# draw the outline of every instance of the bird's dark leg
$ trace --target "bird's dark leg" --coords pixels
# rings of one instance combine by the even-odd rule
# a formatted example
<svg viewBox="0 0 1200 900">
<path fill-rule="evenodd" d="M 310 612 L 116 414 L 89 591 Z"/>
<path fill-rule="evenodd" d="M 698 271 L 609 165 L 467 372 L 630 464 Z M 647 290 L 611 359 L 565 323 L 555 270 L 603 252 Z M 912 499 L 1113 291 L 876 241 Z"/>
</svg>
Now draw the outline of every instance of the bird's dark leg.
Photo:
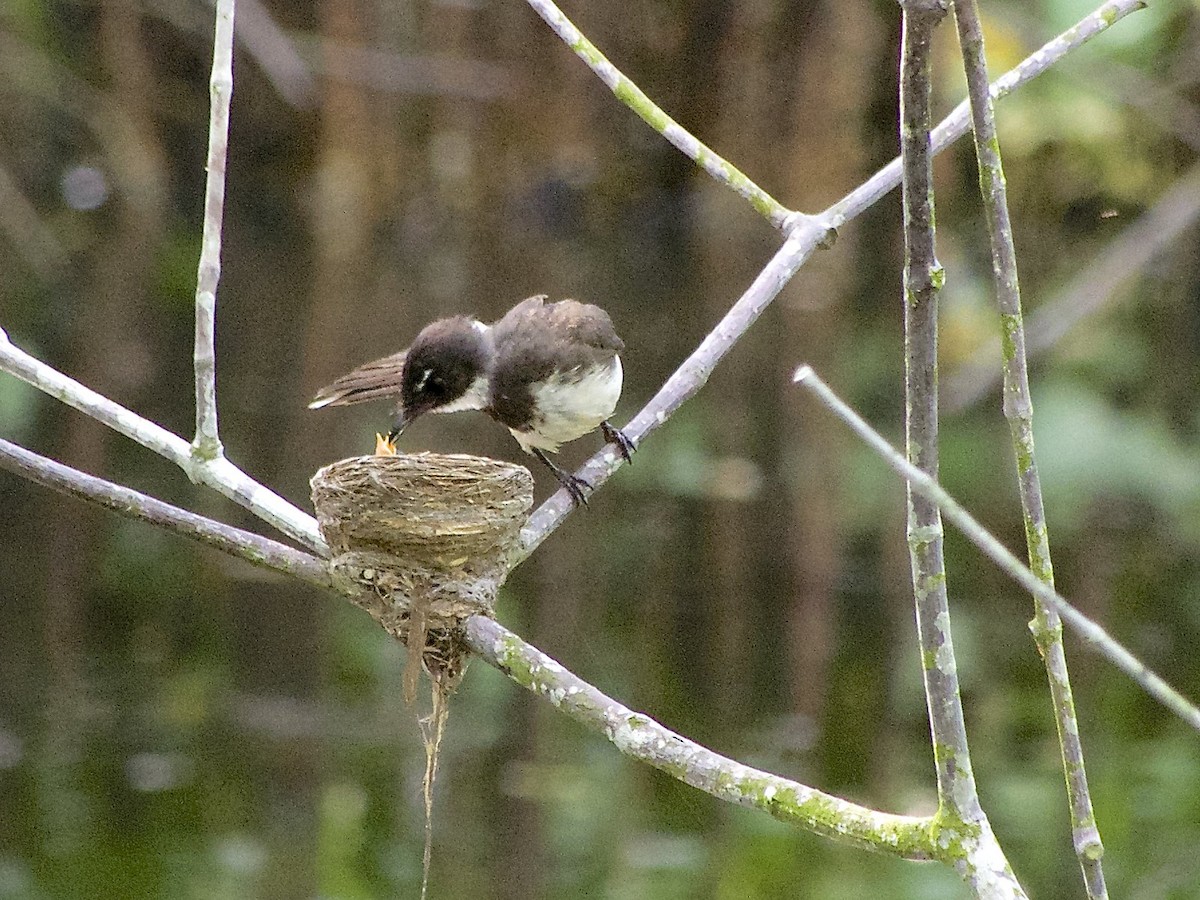
<svg viewBox="0 0 1200 900">
<path fill-rule="evenodd" d="M 540 449 L 535 447 L 530 450 L 536 457 L 550 469 L 563 488 L 567 490 L 576 506 L 588 506 L 584 490 L 591 490 L 592 486 L 585 480 L 564 470 L 555 463 Z"/>
<path fill-rule="evenodd" d="M 632 454 L 636 448 L 631 440 L 619 429 L 613 426 L 608 421 L 602 421 L 600 427 L 605 438 L 609 442 L 616 444 L 621 454 L 627 463 L 632 463 Z"/>
</svg>

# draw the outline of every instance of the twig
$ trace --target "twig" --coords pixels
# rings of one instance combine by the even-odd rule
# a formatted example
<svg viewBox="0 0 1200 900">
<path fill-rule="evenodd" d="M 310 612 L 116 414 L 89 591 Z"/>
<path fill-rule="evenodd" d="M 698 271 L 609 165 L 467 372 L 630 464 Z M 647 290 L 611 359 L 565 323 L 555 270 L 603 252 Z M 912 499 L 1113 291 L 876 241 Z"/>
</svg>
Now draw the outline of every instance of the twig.
<svg viewBox="0 0 1200 900">
<path fill-rule="evenodd" d="M 216 293 L 220 276 L 221 244 L 230 108 L 233 85 L 232 61 L 235 0 L 217 0 L 212 72 L 210 82 L 210 115 L 208 137 L 207 172 L 201 250 L 198 268 L 195 308 L 194 367 L 195 381 L 196 431 L 193 443 L 194 452 L 202 460 L 212 460 L 222 457 L 222 448 L 219 440 L 215 388 L 215 349 L 214 344 Z"/>
<path fill-rule="evenodd" d="M 861 214 L 900 183 L 900 163 L 898 158 L 821 214 L 812 217 L 796 215 L 788 227 L 788 239 L 730 311 L 623 430 L 639 446 L 649 434 L 667 421 L 671 414 L 705 384 L 710 373 L 818 246 L 831 242 L 835 229 Z M 992 97 L 1002 97 L 1033 78 L 1062 57 L 1131 12 L 1144 7 L 1142 0 L 1113 0 L 1052 40 L 992 84 Z M 564 490 L 548 498 L 534 513 L 522 535 L 522 553 L 527 556 L 559 526 L 575 507 Z M 932 147 L 935 154 L 966 133 L 969 127 L 969 109 L 965 101 L 934 130 Z M 577 473 L 598 488 L 624 461 L 607 447 L 593 456 Z"/>
<path fill-rule="evenodd" d="M 959 852 L 952 842 L 934 840 L 931 818 L 882 813 L 730 760 L 670 731 L 648 717 L 628 710 L 495 622 L 483 616 L 471 616 L 465 623 L 464 640 L 472 651 L 523 686 L 547 698 L 577 720 L 608 738 L 618 749 L 720 799 L 764 810 L 777 818 L 839 841 L 909 859 L 937 859 L 953 863 Z M 252 533 L 233 528 L 50 460 L 0 439 L 0 468 L 42 485 L 111 510 L 129 518 L 150 522 L 256 565 L 290 575 L 322 589 L 353 598 L 364 589 L 347 580 L 336 580 L 329 574 L 326 561 Z"/>
<path fill-rule="evenodd" d="M 0 438 L 0 468 L 61 493 L 100 505 L 125 517 L 153 524 L 212 547 L 261 567 L 292 576 L 317 587 L 329 589 L 335 586 L 323 561 L 302 551 L 250 532 L 235 528 L 166 503 L 136 491 L 84 473 L 41 456 Z"/>
<path fill-rule="evenodd" d="M 613 65 L 567 18 L 551 0 L 528 0 L 529 4 L 559 36 L 596 74 L 617 98 L 717 181 L 731 187 L 776 227 L 785 228 L 793 214 L 740 171 L 701 142 L 658 107 L 640 88 Z"/>
<path fill-rule="evenodd" d="M 179 466 L 192 481 L 213 488 L 281 531 L 321 555 L 327 555 L 328 549 L 320 535 L 315 519 L 249 477 L 226 458 L 203 460 L 195 457 L 189 444 L 181 438 L 86 387 L 22 351 L 10 342 L 5 332 L 0 328 L 0 370 L 10 374 L 141 444 Z"/>
<path fill-rule="evenodd" d="M 1032 411 L 1025 352 L 1025 340 L 1016 256 L 1006 197 L 1006 189 L 992 103 L 988 93 L 988 79 L 982 28 L 975 0 L 954 0 L 954 11 L 968 87 L 981 191 L 989 230 L 996 297 L 1003 334 L 1004 415 L 1008 419 L 1018 478 L 1030 568 L 1044 585 L 1054 587 L 1048 532 L 1034 448 Z M 1108 895 L 1101 862 L 1103 847 L 1091 803 L 1078 720 L 1072 694 L 1062 638 L 1063 631 L 1058 612 L 1035 598 L 1035 616 L 1032 628 L 1046 668 L 1067 787 L 1074 846 L 1089 898 L 1100 900 Z"/>
<path fill-rule="evenodd" d="M 780 249 L 759 274 L 747 290 L 697 348 L 669 378 L 652 399 L 622 430 L 635 445 L 640 445 L 647 435 L 661 425 L 688 399 L 701 389 L 717 365 L 766 308 L 795 272 L 823 241 L 828 239 L 830 232 L 815 219 L 805 219 L 804 226 L 793 230 Z M 565 491 L 559 491 L 536 509 L 522 533 L 522 558 L 527 556 L 560 525 L 574 506 Z M 577 473 L 596 488 L 623 464 L 623 457 L 610 446 L 606 446 L 582 467 Z"/>
<path fill-rule="evenodd" d="M 1058 593 L 1043 582 L 993 536 L 933 479 L 913 466 L 880 435 L 831 390 L 808 365 L 801 365 L 793 379 L 812 392 L 895 471 L 908 481 L 913 491 L 936 503 L 951 522 L 993 562 L 1025 589 L 1046 604 L 1054 607 L 1067 625 L 1074 629 L 1087 646 L 1128 675 L 1151 696 L 1196 730 L 1200 732 L 1200 710 L 1151 670 L 1098 625 L 1087 618 Z"/>
</svg>

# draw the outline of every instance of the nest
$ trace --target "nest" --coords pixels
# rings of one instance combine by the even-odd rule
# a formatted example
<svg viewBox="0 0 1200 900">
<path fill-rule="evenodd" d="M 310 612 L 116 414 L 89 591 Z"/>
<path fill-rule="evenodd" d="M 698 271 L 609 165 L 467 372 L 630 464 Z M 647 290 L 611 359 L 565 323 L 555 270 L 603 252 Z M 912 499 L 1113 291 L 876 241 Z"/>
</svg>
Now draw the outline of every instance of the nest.
<svg viewBox="0 0 1200 900">
<path fill-rule="evenodd" d="M 507 576 L 523 524 L 532 505 L 532 477 L 524 467 L 485 458 L 461 455 L 418 454 L 351 458 L 323 467 L 311 479 L 312 496 L 321 532 L 332 550 L 332 571 L 370 589 L 357 601 L 390 633 L 420 652 L 429 670 L 461 669 L 455 636 L 462 622 L 472 614 L 492 615 L 498 589 Z"/>
</svg>

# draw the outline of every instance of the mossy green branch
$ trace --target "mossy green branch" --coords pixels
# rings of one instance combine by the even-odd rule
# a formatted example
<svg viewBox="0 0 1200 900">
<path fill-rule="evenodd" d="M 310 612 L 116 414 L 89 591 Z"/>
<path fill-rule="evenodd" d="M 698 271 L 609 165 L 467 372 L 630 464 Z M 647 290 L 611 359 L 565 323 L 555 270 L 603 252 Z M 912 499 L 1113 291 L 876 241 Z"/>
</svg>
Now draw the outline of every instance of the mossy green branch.
<svg viewBox="0 0 1200 900">
<path fill-rule="evenodd" d="M 1032 411 L 1016 255 L 986 60 L 983 31 L 976 0 L 955 0 L 954 11 L 968 88 L 981 192 L 988 226 L 995 291 L 1001 327 L 1004 413 L 1009 422 L 1012 449 L 1015 460 L 1030 570 L 1047 589 L 1054 587 L 1048 532 L 1034 446 Z M 1089 899 L 1102 900 L 1108 896 L 1100 861 L 1103 849 L 1092 809 L 1076 712 L 1073 702 L 1058 612 L 1035 595 L 1035 639 L 1046 669 L 1062 757 L 1077 854 Z M 1115 20 L 1115 4 L 1099 13 L 1099 19 L 1107 25 Z"/>
<path fill-rule="evenodd" d="M 593 43 L 585 37 L 554 3 L 547 0 L 529 0 L 530 4 L 580 59 L 592 69 L 619 100 L 717 181 L 726 185 L 743 197 L 776 228 L 785 229 L 791 212 L 767 193 L 737 168 L 701 142 L 659 107 L 631 80 L 615 67 Z"/>
<path fill-rule="evenodd" d="M 950 863 L 956 862 L 945 850 L 939 850 L 933 839 L 933 818 L 895 815 L 876 811 L 723 757 L 671 731 L 645 714 L 633 712 L 567 671 L 564 667 L 491 620 L 476 615 L 467 621 L 465 640 L 470 649 L 527 689 L 543 697 L 587 728 L 601 733 L 624 754 L 651 765 L 677 779 L 725 801 L 761 810 L 784 822 L 794 824 L 843 843 L 908 859 L 938 859 Z"/>
</svg>

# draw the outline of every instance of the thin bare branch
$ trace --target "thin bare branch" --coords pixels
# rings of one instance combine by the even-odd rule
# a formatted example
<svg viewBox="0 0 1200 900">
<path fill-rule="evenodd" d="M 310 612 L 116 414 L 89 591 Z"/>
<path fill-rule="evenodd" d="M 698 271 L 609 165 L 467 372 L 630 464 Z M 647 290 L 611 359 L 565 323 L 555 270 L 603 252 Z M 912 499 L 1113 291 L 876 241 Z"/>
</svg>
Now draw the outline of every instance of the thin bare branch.
<svg viewBox="0 0 1200 900">
<path fill-rule="evenodd" d="M 223 455 L 219 438 L 215 386 L 215 349 L 214 342 L 216 297 L 221 265 L 221 236 L 223 216 L 230 108 L 233 85 L 232 62 L 235 0 L 217 0 L 213 60 L 210 84 L 210 114 L 208 136 L 207 173 L 201 249 L 197 278 L 194 353 L 196 427 L 193 448 L 198 457 L 205 460 L 218 459 Z"/>
<path fill-rule="evenodd" d="M 820 401 L 848 426 L 895 471 L 908 481 L 913 491 L 936 503 L 951 522 L 993 562 L 1039 600 L 1055 608 L 1065 623 L 1073 629 L 1087 646 L 1125 673 L 1148 693 L 1190 726 L 1200 732 L 1200 710 L 1133 655 L 1102 628 L 1081 613 L 1056 591 L 1045 584 L 993 536 L 933 479 L 912 465 L 894 448 L 829 388 L 808 365 L 802 365 L 795 373 L 794 380 L 817 396 Z"/>
<path fill-rule="evenodd" d="M 281 531 L 321 555 L 328 555 L 328 549 L 320 535 L 315 519 L 252 479 L 224 457 L 206 460 L 195 457 L 189 444 L 181 438 L 86 387 L 22 351 L 10 342 L 5 332 L 0 328 L 0 370 L 12 375 L 150 449 L 179 466 L 192 481 L 213 488 Z"/>
<path fill-rule="evenodd" d="M 291 547 L 253 533 L 235 528 L 166 503 L 144 494 L 65 466 L 0 438 L 0 468 L 61 493 L 100 505 L 125 517 L 156 525 L 244 560 L 256 566 L 289 575 L 316 587 L 330 589 L 334 584 L 323 560 Z"/>
<path fill-rule="evenodd" d="M 762 810 L 779 819 L 841 842 L 908 859 L 938 859 L 952 864 L 960 853 L 955 842 L 934 840 L 931 818 L 895 815 L 872 810 L 796 782 L 739 764 L 672 732 L 646 716 L 628 710 L 495 622 L 482 616 L 471 616 L 464 625 L 464 640 L 472 651 L 525 687 L 546 698 L 591 729 L 602 734 L 620 750 L 722 800 Z M 332 578 L 323 560 L 252 533 L 232 528 L 50 460 L 0 439 L 0 469 L 129 517 L 163 527 L 256 565 L 286 574 L 341 596 L 353 598 L 363 590 L 348 580 Z"/>
<path fill-rule="evenodd" d="M 1003 334 L 1004 414 L 1009 424 L 1025 527 L 1029 567 L 1052 590 L 1054 583 L 1047 524 L 1034 447 L 1032 411 L 1026 362 L 1025 339 L 1016 256 L 1006 196 L 1006 188 L 992 103 L 988 91 L 988 78 L 982 27 L 975 0 L 954 0 L 954 9 L 968 87 L 981 190 L 989 231 L 995 289 Z M 1034 637 L 1045 664 L 1068 793 L 1074 846 L 1089 898 L 1100 900 L 1108 895 L 1101 862 L 1103 848 L 1091 801 L 1080 734 L 1063 644 L 1061 620 L 1055 610 L 1035 598 Z"/>
<path fill-rule="evenodd" d="M 651 400 L 621 431 L 636 445 L 640 445 L 647 435 L 660 426 L 688 399 L 702 388 L 719 362 L 757 319 L 801 265 L 832 234 L 816 220 L 805 218 L 803 227 L 793 229 L 783 246 L 759 274 L 747 290 L 697 348 L 671 376 Z M 527 556 L 560 525 L 574 506 L 565 491 L 559 491 L 534 512 L 522 533 L 522 557 Z M 579 470 L 578 474 L 595 487 L 607 480 L 625 460 L 611 445 L 607 445 Z"/>
</svg>

